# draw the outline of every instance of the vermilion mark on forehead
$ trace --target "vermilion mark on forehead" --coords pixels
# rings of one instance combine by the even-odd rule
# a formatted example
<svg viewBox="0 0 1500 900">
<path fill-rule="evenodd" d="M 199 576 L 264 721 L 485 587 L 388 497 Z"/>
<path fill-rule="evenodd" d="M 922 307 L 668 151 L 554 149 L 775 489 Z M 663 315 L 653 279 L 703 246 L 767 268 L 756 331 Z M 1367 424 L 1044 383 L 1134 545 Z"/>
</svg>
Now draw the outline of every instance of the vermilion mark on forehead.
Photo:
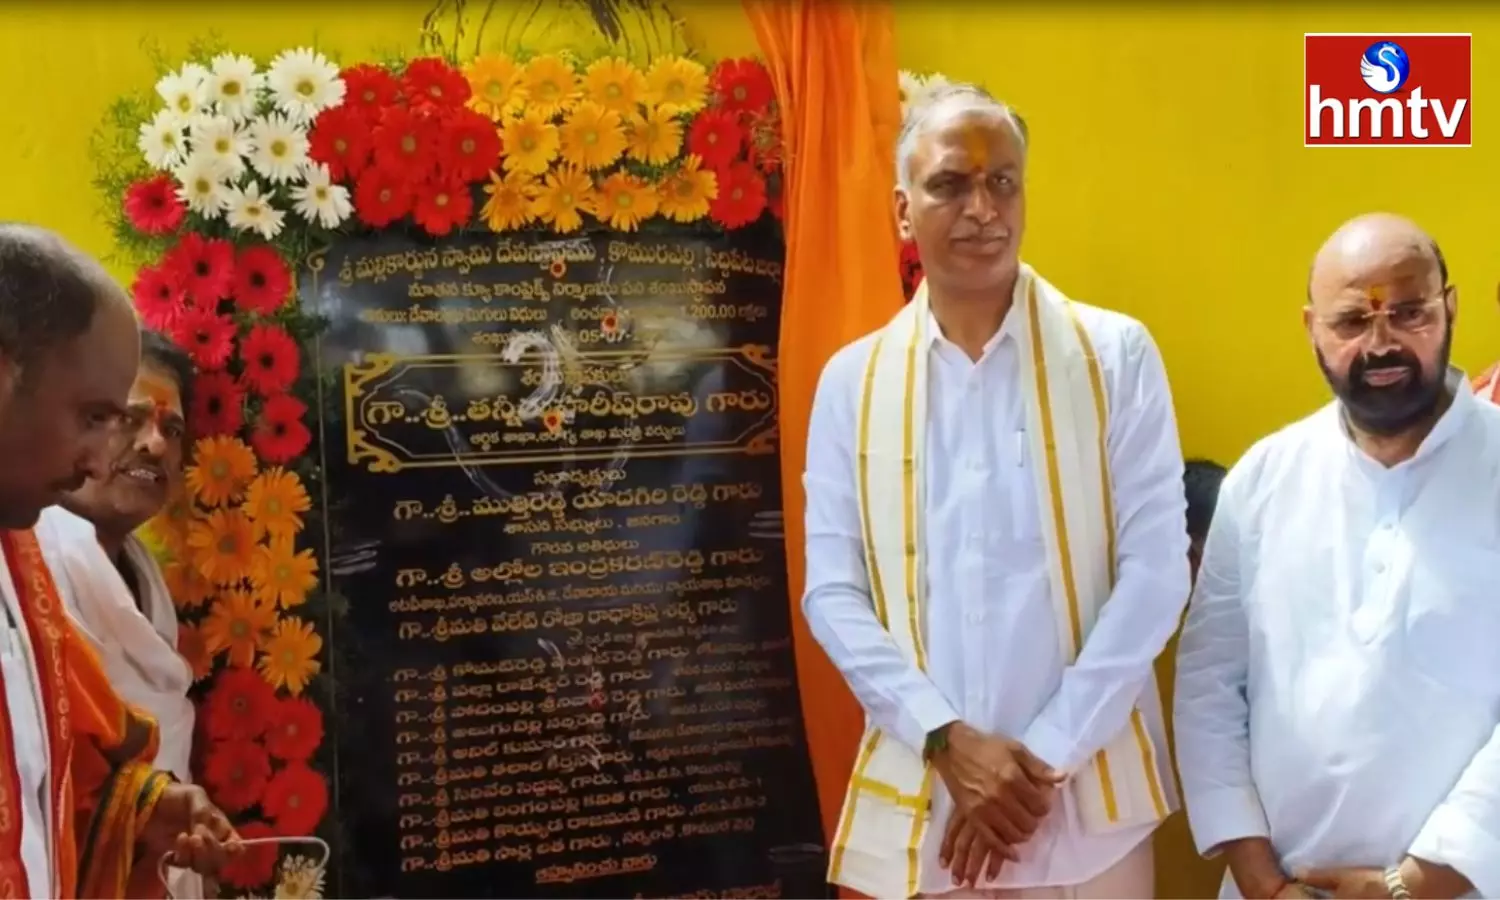
<svg viewBox="0 0 1500 900">
<path fill-rule="evenodd" d="M 990 163 L 990 152 L 989 137 L 984 126 L 976 123 L 961 126 L 958 135 L 958 143 L 967 157 L 971 172 L 987 171 Z"/>
<path fill-rule="evenodd" d="M 1380 285 L 1370 286 L 1366 292 L 1368 301 L 1372 309 L 1378 311 L 1384 307 L 1387 301 L 1387 293 L 1384 287 Z"/>
</svg>

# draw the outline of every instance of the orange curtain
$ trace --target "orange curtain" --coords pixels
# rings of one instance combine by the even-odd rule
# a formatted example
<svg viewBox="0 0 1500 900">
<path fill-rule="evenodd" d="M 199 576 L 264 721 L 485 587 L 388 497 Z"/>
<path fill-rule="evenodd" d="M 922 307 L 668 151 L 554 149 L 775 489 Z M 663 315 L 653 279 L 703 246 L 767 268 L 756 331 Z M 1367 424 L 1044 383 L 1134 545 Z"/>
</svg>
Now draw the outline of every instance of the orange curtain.
<svg viewBox="0 0 1500 900">
<path fill-rule="evenodd" d="M 794 642 L 800 694 L 825 831 L 831 841 L 862 728 L 862 714 L 843 680 L 811 637 L 799 609 L 804 576 L 802 475 L 811 405 L 823 364 L 839 347 L 883 325 L 903 304 L 898 265 L 899 248 L 892 210 L 895 144 L 901 123 L 891 1 L 883 0 L 741 0 L 777 89 L 787 154 L 785 204 L 787 254 L 780 336 L 779 382 L 781 457 Z"/>
</svg>

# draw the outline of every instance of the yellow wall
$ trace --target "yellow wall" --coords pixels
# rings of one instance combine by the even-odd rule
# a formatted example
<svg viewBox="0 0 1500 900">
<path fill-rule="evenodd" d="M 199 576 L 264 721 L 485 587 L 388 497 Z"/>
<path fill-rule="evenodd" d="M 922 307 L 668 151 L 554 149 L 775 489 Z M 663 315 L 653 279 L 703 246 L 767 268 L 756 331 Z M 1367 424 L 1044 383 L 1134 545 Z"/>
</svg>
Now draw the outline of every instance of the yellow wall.
<svg viewBox="0 0 1500 900">
<path fill-rule="evenodd" d="M 1317 244 L 1340 220 L 1377 207 L 1407 213 L 1431 229 L 1446 249 L 1464 303 L 1455 360 L 1473 371 L 1500 352 L 1500 327 L 1492 300 L 1500 269 L 1493 219 L 1500 207 L 1500 108 L 1492 108 L 1500 81 L 1500 11 L 1472 3 L 1380 5 L 1343 3 L 1267 5 L 1225 2 L 1217 8 L 1146 4 L 910 2 L 897 5 L 902 66 L 981 82 L 1023 109 L 1034 132 L 1028 257 L 1073 296 L 1133 313 L 1154 331 L 1171 373 L 1186 450 L 1230 462 L 1254 439 L 1322 403 L 1326 396 L 1297 319 L 1308 261 Z M 353 58 L 378 49 L 415 46 L 415 29 L 431 0 L 353 4 L 334 2 L 221 3 L 0 3 L 0 82 L 8 87 L 0 112 L 0 218 L 30 220 L 59 229 L 96 254 L 110 250 L 91 187 L 87 137 L 115 93 L 151 84 L 152 71 L 138 44 L 151 34 L 171 53 L 212 29 L 243 51 L 261 55 L 316 37 L 320 46 Z M 1304 31 L 1379 31 L 1472 31 L 1474 35 L 1474 150 L 1312 150 L 1301 147 L 1301 36 Z M 755 45 L 736 2 L 675 2 L 703 51 L 715 56 L 752 52 Z M 1210 896 L 1215 875 L 1190 858 L 1179 816 L 1164 834 L 1160 865 L 1163 896 Z"/>
</svg>

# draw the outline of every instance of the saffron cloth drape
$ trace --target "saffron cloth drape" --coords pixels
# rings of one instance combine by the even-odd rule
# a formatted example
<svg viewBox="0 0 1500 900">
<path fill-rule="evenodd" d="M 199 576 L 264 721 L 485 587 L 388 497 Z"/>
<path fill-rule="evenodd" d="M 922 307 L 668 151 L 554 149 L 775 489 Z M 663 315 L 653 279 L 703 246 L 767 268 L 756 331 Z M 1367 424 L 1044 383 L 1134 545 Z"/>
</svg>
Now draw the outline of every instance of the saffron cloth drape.
<svg viewBox="0 0 1500 900">
<path fill-rule="evenodd" d="M 779 380 L 781 459 L 793 632 L 799 689 L 825 834 L 831 841 L 862 728 L 862 714 L 840 675 L 812 639 L 799 607 L 804 580 L 803 474 L 810 407 L 823 364 L 841 346 L 881 326 L 902 307 L 898 242 L 892 210 L 894 150 L 901 123 L 891 0 L 741 0 L 778 93 L 786 152 L 785 223 L 787 254 L 780 331 Z"/>
</svg>

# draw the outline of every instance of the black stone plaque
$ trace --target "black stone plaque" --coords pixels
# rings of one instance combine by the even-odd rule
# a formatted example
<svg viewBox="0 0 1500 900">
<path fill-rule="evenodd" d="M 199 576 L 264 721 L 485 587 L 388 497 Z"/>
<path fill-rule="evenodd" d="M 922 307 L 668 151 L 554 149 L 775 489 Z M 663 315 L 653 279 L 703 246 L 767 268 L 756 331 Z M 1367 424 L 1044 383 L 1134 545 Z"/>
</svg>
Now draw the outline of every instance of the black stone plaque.
<svg viewBox="0 0 1500 900">
<path fill-rule="evenodd" d="M 327 560 L 333 587 L 350 607 L 331 637 L 336 667 L 338 893 L 345 896 L 448 897 L 780 896 L 786 888 L 771 865 L 772 848 L 822 840 L 791 654 L 777 449 L 775 370 L 783 252 L 779 231 L 767 224 L 726 236 L 684 228 L 646 235 L 468 234 L 441 241 L 392 235 L 342 241 L 312 262 L 302 281 L 303 302 L 329 319 L 317 362 L 329 385 L 324 440 L 333 537 Z"/>
</svg>

